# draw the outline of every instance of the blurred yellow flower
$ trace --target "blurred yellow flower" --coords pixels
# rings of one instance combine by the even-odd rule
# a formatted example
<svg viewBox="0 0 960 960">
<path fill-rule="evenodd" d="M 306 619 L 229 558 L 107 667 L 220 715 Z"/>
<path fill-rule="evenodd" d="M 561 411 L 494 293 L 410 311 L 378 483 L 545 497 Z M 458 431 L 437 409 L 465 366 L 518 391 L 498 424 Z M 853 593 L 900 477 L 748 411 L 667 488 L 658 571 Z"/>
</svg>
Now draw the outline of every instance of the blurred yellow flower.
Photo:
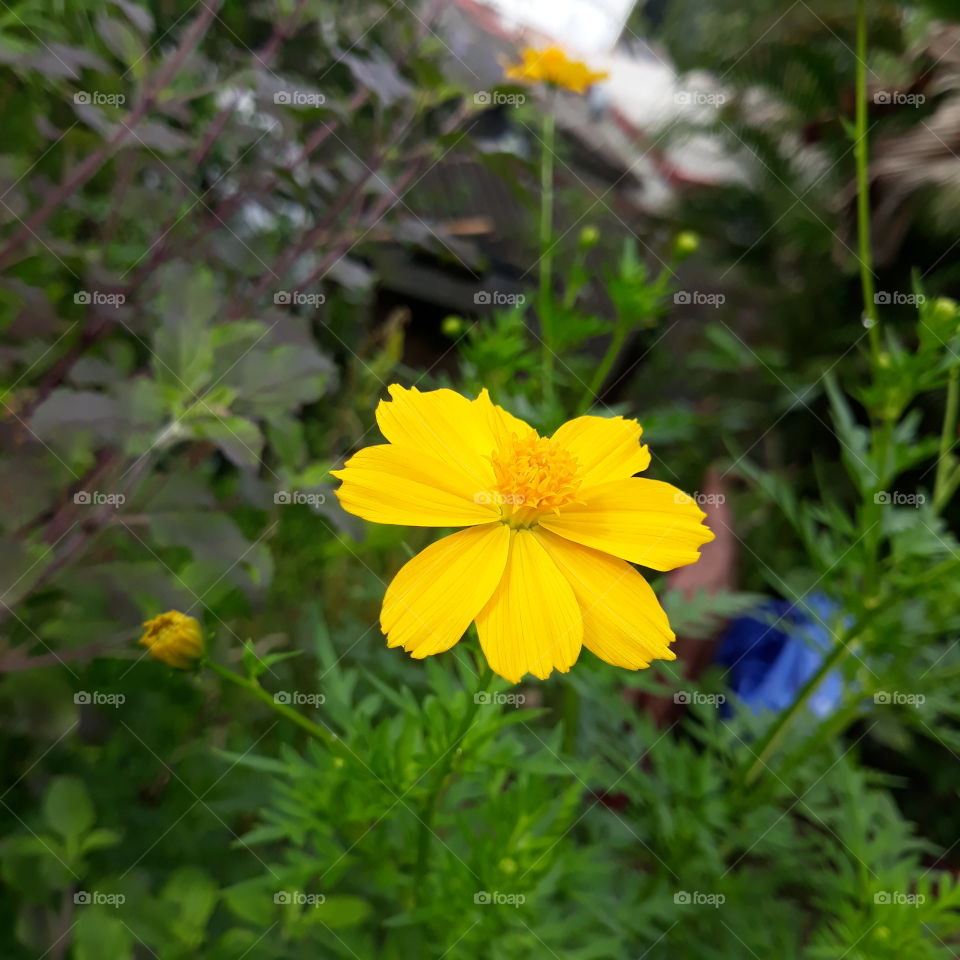
<svg viewBox="0 0 960 960">
<path fill-rule="evenodd" d="M 424 392 L 392 385 L 377 410 L 378 425 L 388 442 L 359 450 L 336 475 L 342 482 L 337 494 L 344 509 L 375 523 L 466 528 L 429 546 L 402 567 L 386 591 L 380 622 L 390 647 L 401 646 L 417 659 L 451 649 L 475 620 L 484 655 L 495 673 L 513 683 L 529 672 L 543 680 L 554 670 L 568 671 L 584 646 L 609 663 L 629 669 L 646 668 L 652 659 L 676 659 L 669 646 L 675 637 L 652 589 L 631 562 L 661 571 L 696 562 L 701 545 L 713 539 L 694 500 L 667 483 L 633 476 L 650 465 L 650 453 L 640 442 L 641 426 L 633 420 L 584 416 L 569 421 L 548 438 L 493 403 L 485 389 L 472 401 L 448 389 Z"/>
<path fill-rule="evenodd" d="M 174 667 L 181 669 L 192 669 L 204 653 L 204 643 L 201 628 L 197 620 L 178 611 L 168 611 L 144 623 L 145 632 L 138 642 L 148 648 L 153 657 Z"/>
<path fill-rule="evenodd" d="M 590 85 L 609 76 L 607 72 L 594 72 L 583 62 L 570 59 L 561 48 L 553 46 L 542 49 L 526 47 L 522 52 L 523 62 L 507 67 L 504 77 L 528 83 L 545 82 L 580 94 L 585 93 Z"/>
</svg>

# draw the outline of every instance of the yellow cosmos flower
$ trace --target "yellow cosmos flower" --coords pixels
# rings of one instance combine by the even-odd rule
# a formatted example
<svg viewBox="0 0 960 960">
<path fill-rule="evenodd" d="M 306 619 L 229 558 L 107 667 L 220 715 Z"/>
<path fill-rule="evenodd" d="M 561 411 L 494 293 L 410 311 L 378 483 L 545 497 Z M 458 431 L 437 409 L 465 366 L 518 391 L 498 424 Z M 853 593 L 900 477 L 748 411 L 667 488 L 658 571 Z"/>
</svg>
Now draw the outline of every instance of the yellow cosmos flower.
<svg viewBox="0 0 960 960">
<path fill-rule="evenodd" d="M 597 72 L 590 70 L 585 63 L 570 59 L 561 48 L 554 46 L 543 49 L 525 48 L 522 52 L 523 62 L 507 67 L 504 77 L 528 83 L 545 82 L 580 94 L 585 93 L 590 85 L 609 76 L 608 72 Z"/>
<path fill-rule="evenodd" d="M 389 443 L 360 449 L 336 475 L 342 482 L 337 494 L 344 509 L 372 522 L 401 525 L 467 528 L 437 541 L 408 562 L 387 588 L 380 622 L 390 647 L 401 646 L 417 659 L 451 649 L 475 620 L 483 653 L 495 673 L 513 683 L 529 672 L 544 680 L 553 670 L 568 671 L 584 646 L 608 663 L 630 669 L 646 668 L 652 659 L 676 659 L 669 646 L 675 637 L 652 589 L 631 562 L 662 571 L 697 561 L 699 547 L 713 538 L 693 500 L 668 483 L 635 477 L 651 460 L 636 420 L 583 416 L 567 422 L 550 437 L 542 437 L 526 423 L 492 403 L 486 389 L 473 401 L 447 389 L 424 392 L 393 385 L 377 410 L 378 425 Z"/>
<path fill-rule="evenodd" d="M 138 642 L 147 647 L 154 658 L 180 669 L 192 669 L 203 655 L 204 647 L 202 632 L 198 620 L 177 611 L 168 611 L 144 623 L 145 632 Z"/>
</svg>

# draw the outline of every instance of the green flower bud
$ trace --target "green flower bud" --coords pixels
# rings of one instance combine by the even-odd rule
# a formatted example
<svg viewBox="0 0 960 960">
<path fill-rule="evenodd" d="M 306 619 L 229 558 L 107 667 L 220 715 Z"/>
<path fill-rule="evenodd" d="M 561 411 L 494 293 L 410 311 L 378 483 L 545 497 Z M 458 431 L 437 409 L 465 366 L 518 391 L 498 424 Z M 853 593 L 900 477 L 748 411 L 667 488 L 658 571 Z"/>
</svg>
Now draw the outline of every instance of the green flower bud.
<svg viewBox="0 0 960 960">
<path fill-rule="evenodd" d="M 585 248 L 589 248 L 595 246 L 599 241 L 600 237 L 600 233 L 598 228 L 594 226 L 587 226 L 582 229 L 580 233 L 579 240 L 580 245 Z"/>
<path fill-rule="evenodd" d="M 698 234 L 692 231 L 683 231 L 676 236 L 674 243 L 674 252 L 676 257 L 683 259 L 693 254 L 699 249 L 700 243 L 700 238 Z"/>
<path fill-rule="evenodd" d="M 459 337 L 465 331 L 465 323 L 462 317 L 451 315 L 444 318 L 441 325 L 441 328 L 444 335 L 452 339 Z"/>
</svg>

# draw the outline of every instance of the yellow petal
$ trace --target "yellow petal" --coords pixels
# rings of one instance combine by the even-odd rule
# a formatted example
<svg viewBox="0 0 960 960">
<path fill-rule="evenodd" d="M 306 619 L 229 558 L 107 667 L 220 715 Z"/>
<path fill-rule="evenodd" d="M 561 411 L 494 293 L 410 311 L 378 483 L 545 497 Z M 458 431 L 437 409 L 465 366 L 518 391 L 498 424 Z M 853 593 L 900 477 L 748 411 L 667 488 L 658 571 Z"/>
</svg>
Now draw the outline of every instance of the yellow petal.
<svg viewBox="0 0 960 960">
<path fill-rule="evenodd" d="M 493 481 L 492 468 L 488 459 L 495 443 L 486 420 L 473 402 L 449 389 L 421 392 L 414 388 L 408 390 L 395 384 L 388 388 L 393 401 L 380 401 L 376 414 L 378 423 L 383 434 L 391 443 L 415 449 L 457 471 L 470 477 L 469 490 L 471 497 L 475 492 L 489 490 Z"/>
<path fill-rule="evenodd" d="M 582 476 L 580 487 L 582 491 L 594 486 L 630 477 L 646 469 L 650 462 L 650 455 L 647 446 L 640 446 L 641 426 L 636 420 L 626 420 L 622 417 L 606 418 L 594 416 L 582 416 L 569 421 L 561 426 L 552 437 L 577 458 Z"/>
<path fill-rule="evenodd" d="M 381 616 L 381 626 L 391 647 L 402 646 L 415 658 L 421 658 L 450 649 L 461 638 L 468 625 L 490 598 L 502 577 L 509 551 L 510 529 L 501 522 L 462 530 L 438 541 L 404 564 L 386 591 Z"/>
<path fill-rule="evenodd" d="M 699 557 L 699 547 L 714 538 L 712 532 L 701 523 L 705 515 L 691 498 L 672 485 L 643 478 L 631 478 L 610 483 L 582 492 L 582 501 L 562 506 L 558 514 L 545 516 L 539 521 L 543 527 L 570 540 L 656 570 L 664 571 L 695 562 Z"/>
<path fill-rule="evenodd" d="M 485 387 L 476 400 L 472 402 L 490 433 L 492 441 L 492 447 L 491 452 L 507 444 L 513 436 L 523 439 L 536 436 L 536 431 L 524 421 L 516 417 L 501 407 L 493 403 Z"/>
<path fill-rule="evenodd" d="M 674 660 L 677 656 L 668 648 L 675 638 L 665 613 L 652 589 L 640 573 L 624 561 L 564 539 L 545 530 L 539 530 L 537 536 L 570 584 L 580 606 L 583 619 L 583 645 L 609 664 L 634 670 L 647 667 L 652 659 Z"/>
<path fill-rule="evenodd" d="M 510 553 L 505 572 L 492 597 L 475 619 L 482 648 L 488 662 L 494 671 L 509 682 L 516 683 L 528 672 L 544 680 L 555 669 L 566 673 L 580 654 L 583 627 L 581 613 L 571 587 L 535 535 L 529 530 L 522 529 L 513 532 L 510 538 Z"/>
<path fill-rule="evenodd" d="M 497 506 L 475 501 L 475 482 L 460 467 L 443 462 L 409 447 L 392 444 L 365 447 L 348 460 L 343 470 L 330 472 L 343 483 L 336 493 L 344 509 L 369 521 L 388 524 L 418 526 L 464 526 L 486 523 L 499 518 Z"/>
</svg>

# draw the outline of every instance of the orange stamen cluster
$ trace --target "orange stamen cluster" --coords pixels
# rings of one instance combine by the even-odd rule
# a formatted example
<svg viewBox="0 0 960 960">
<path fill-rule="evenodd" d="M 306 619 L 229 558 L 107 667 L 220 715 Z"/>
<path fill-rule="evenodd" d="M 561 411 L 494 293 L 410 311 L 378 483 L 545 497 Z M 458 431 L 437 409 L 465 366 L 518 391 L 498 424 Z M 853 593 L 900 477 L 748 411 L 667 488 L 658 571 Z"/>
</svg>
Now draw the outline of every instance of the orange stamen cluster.
<svg viewBox="0 0 960 960">
<path fill-rule="evenodd" d="M 533 522 L 538 514 L 554 512 L 560 507 L 574 500 L 580 485 L 578 462 L 571 453 L 549 438 L 533 437 L 521 438 L 514 434 L 509 441 L 492 454 L 491 459 L 497 483 L 497 501 L 501 506 L 505 517 L 514 517 L 526 525 Z"/>
</svg>

